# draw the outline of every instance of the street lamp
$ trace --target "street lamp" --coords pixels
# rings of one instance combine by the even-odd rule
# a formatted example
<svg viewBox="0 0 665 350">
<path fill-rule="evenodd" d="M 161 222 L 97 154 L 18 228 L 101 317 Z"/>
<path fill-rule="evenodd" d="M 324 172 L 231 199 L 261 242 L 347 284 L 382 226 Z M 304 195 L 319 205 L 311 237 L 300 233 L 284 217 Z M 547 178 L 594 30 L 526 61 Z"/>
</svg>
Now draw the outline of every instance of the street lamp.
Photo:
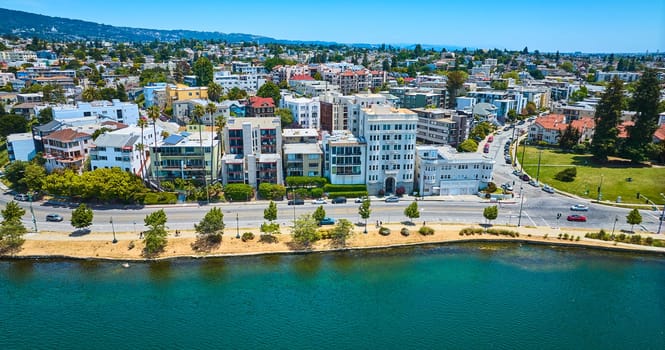
<svg viewBox="0 0 665 350">
<path fill-rule="evenodd" d="M 110 223 L 112 227 L 113 237 L 112 243 L 115 244 L 118 242 L 116 238 L 113 219 L 114 218 L 110 217 Z"/>
<path fill-rule="evenodd" d="M 523 181 L 522 179 L 522 183 L 520 186 L 520 207 L 517 226 L 520 227 L 521 225 L 521 219 L 523 207 L 523 197 L 524 199 L 523 192 Z"/>
<path fill-rule="evenodd" d="M 237 233 L 236 238 L 238 239 L 240 238 L 239 229 L 239 220 L 238 213 L 236 213 L 236 227 Z"/>
<path fill-rule="evenodd" d="M 32 199 L 33 199 L 32 194 L 31 192 L 28 193 L 29 205 L 31 214 L 34 227 L 34 232 L 37 233 L 38 231 L 36 219 L 33 208 Z"/>
<path fill-rule="evenodd" d="M 615 215 L 615 218 L 612 231 L 612 234 L 614 234 L 617 221 L 618 221 L 618 215 Z"/>
<path fill-rule="evenodd" d="M 658 229 L 657 234 L 660 234 L 663 221 L 664 219 L 665 221 L 665 202 L 663 205 L 663 209 L 660 217 L 659 220 L 660 221 Z M 665 194 L 661 193 L 660 192 L 660 196 L 664 198 L 665 200 Z"/>
<path fill-rule="evenodd" d="M 597 202 L 600 202 L 602 198 L 602 191 L 601 193 L 602 188 L 603 178 L 603 174 L 601 174 L 600 177 L 600 182 L 598 187 L 598 191 Z"/>
</svg>

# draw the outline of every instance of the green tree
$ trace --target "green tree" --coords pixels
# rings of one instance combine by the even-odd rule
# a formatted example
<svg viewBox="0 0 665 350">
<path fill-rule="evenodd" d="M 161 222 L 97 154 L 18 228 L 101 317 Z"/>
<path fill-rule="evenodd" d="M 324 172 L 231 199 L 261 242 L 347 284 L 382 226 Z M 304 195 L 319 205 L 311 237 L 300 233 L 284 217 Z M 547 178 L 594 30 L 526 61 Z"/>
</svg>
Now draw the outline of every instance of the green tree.
<svg viewBox="0 0 665 350">
<path fill-rule="evenodd" d="M 232 87 L 228 92 L 226 98 L 229 100 L 240 100 L 245 99 L 249 96 L 248 95 L 246 91 L 237 87 Z"/>
<path fill-rule="evenodd" d="M 565 150 L 569 150 L 573 148 L 578 142 L 581 136 L 580 130 L 573 128 L 572 123 L 568 123 L 567 127 L 561 134 L 559 140 L 559 147 Z"/>
<path fill-rule="evenodd" d="M 653 136 L 658 127 L 658 123 L 659 117 L 658 112 L 660 97 L 660 85 L 655 71 L 651 69 L 646 69 L 639 80 L 632 100 L 633 108 L 636 112 L 635 119 L 635 125 L 628 128 L 627 154 L 633 162 L 643 161 L 646 157 L 646 146 L 652 142 Z"/>
<path fill-rule="evenodd" d="M 277 207 L 274 201 L 270 200 L 268 207 L 264 211 L 264 219 L 270 222 L 262 224 L 260 228 L 261 232 L 271 235 L 279 232 L 279 224 L 274 222 L 277 218 Z"/>
<path fill-rule="evenodd" d="M 595 122 L 595 129 L 593 138 L 591 144 L 590 150 L 596 160 L 600 162 L 607 162 L 608 156 L 616 154 L 618 135 L 618 131 L 617 127 L 621 119 L 621 113 L 623 105 L 623 83 L 616 76 L 610 83 L 597 106 L 594 118 Z"/>
<path fill-rule="evenodd" d="M 224 195 L 227 200 L 238 201 L 249 201 L 253 196 L 253 189 L 250 185 L 246 184 L 235 183 L 233 184 L 229 184 L 224 187 Z"/>
<path fill-rule="evenodd" d="M 317 222 L 317 223 L 324 219 L 326 216 L 326 212 L 322 205 L 318 207 L 317 207 L 312 216 Z"/>
<path fill-rule="evenodd" d="M 71 220 L 71 225 L 78 229 L 83 229 L 88 227 L 92 225 L 93 219 L 93 213 L 92 209 L 88 208 L 83 202 L 77 208 L 72 211 Z"/>
<path fill-rule="evenodd" d="M 361 218 L 365 220 L 365 234 L 367 231 L 367 221 L 369 218 L 371 214 L 371 208 L 370 210 L 371 203 L 369 199 L 365 199 L 359 207 L 359 211 L 358 212 Z"/>
<path fill-rule="evenodd" d="M 213 80 L 213 68 L 212 64 L 208 58 L 202 55 L 194 64 L 192 71 L 193 70 L 194 75 L 196 75 L 196 79 L 197 86 L 208 86 Z"/>
<path fill-rule="evenodd" d="M 475 140 L 471 139 L 467 139 L 458 145 L 457 150 L 460 152 L 476 152 L 478 148 L 478 144 Z"/>
<path fill-rule="evenodd" d="M 458 95 L 463 86 L 466 81 L 468 75 L 465 72 L 458 70 L 452 71 L 447 74 L 447 84 L 446 86 L 448 93 L 449 98 L 448 103 L 448 108 L 454 108 L 456 103 L 455 99 Z"/>
<path fill-rule="evenodd" d="M 484 208 L 483 215 L 488 222 L 495 220 L 498 216 L 498 208 L 496 205 L 492 206 L 491 206 Z"/>
<path fill-rule="evenodd" d="M 528 102 L 527 102 L 525 110 L 527 115 L 532 115 L 536 114 L 537 110 L 537 108 L 534 102 L 530 101 Z"/>
<path fill-rule="evenodd" d="M 258 90 L 256 96 L 267 98 L 268 97 L 272 98 L 276 106 L 278 105 L 281 98 L 280 91 L 279 87 L 272 81 L 268 81 L 262 85 Z"/>
<path fill-rule="evenodd" d="M 16 133 L 23 133 L 28 131 L 28 120 L 24 116 L 13 114 L 8 114 L 1 117 L 0 120 L 0 136 L 5 137 L 11 134 Z"/>
<path fill-rule="evenodd" d="M 410 219 L 411 223 L 413 223 L 413 219 L 415 218 L 419 218 L 420 217 L 420 213 L 417 202 L 416 203 L 415 201 L 410 204 L 404 209 L 404 215 Z"/>
<path fill-rule="evenodd" d="M 637 225 L 641 224 L 642 220 L 642 217 L 638 209 L 634 208 L 636 209 L 631 210 L 627 216 L 626 218 L 626 222 L 631 225 L 631 231 L 633 231 L 633 227 L 637 224 Z"/>
<path fill-rule="evenodd" d="M 280 117 L 281 123 L 282 128 L 286 128 L 292 125 L 294 121 L 293 118 L 291 110 L 286 108 L 277 108 L 275 111 L 275 115 Z"/>
<path fill-rule="evenodd" d="M 53 111 L 51 107 L 47 107 L 41 110 L 40 109 L 38 116 L 38 120 L 39 124 L 45 124 L 53 120 Z"/>
<path fill-rule="evenodd" d="M 575 91 L 571 94 L 570 99 L 572 101 L 579 101 L 583 100 L 588 97 L 589 93 L 588 94 L 588 89 L 586 86 L 582 86 L 577 90 Z"/>
<path fill-rule="evenodd" d="M 292 237 L 294 242 L 300 245 L 305 246 L 309 246 L 313 243 L 321 239 L 321 235 L 318 231 L 318 221 L 309 214 L 303 214 L 295 220 L 294 228 L 293 226 L 292 231 Z"/>
<path fill-rule="evenodd" d="M 341 246 L 346 246 L 346 240 L 351 236 L 353 225 L 349 220 L 345 219 L 339 219 L 336 224 L 333 228 L 330 233 L 333 241 L 336 245 Z"/>
<path fill-rule="evenodd" d="M 145 243 L 145 255 L 153 255 L 163 251 L 167 244 L 167 235 L 166 226 L 167 218 L 163 208 L 146 216 L 144 220 L 145 225 L 150 228 L 144 233 Z"/>
<path fill-rule="evenodd" d="M 318 81 L 322 81 L 323 79 L 323 78 L 319 72 L 317 70 L 313 76 L 314 79 Z"/>
<path fill-rule="evenodd" d="M 213 81 L 208 84 L 208 98 L 213 101 L 215 102 L 219 102 L 223 92 L 222 86 L 218 84 Z"/>
<path fill-rule="evenodd" d="M 571 73 L 574 71 L 574 67 L 572 63 L 569 61 L 564 61 L 560 66 L 560 68 L 567 72 Z"/>
<path fill-rule="evenodd" d="M 508 87 L 508 83 L 507 81 L 493 80 L 490 85 L 493 89 L 500 90 L 506 90 Z"/>
<path fill-rule="evenodd" d="M 220 208 L 211 208 L 199 223 L 200 224 L 195 224 L 195 230 L 198 234 L 206 236 L 210 240 L 221 241 L 221 237 L 224 232 L 225 225 L 223 220 L 224 216 Z"/>
<path fill-rule="evenodd" d="M 12 251 L 17 249 L 22 245 L 24 241 L 23 237 L 27 230 L 21 221 L 21 217 L 25 214 L 25 210 L 20 207 L 15 201 L 9 201 L 2 213 L 1 211 L 3 219 L 0 225 L 0 252 Z"/>
</svg>

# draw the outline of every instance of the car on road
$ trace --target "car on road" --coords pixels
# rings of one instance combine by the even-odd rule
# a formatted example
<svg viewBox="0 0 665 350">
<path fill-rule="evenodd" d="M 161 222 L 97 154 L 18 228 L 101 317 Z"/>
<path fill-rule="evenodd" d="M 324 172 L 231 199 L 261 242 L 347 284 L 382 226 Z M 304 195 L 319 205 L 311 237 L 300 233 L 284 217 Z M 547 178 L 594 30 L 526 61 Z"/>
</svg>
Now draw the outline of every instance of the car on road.
<svg viewBox="0 0 665 350">
<path fill-rule="evenodd" d="M 362 203 L 369 198 L 366 197 L 360 197 L 355 199 L 355 203 Z"/>
<path fill-rule="evenodd" d="M 318 223 L 321 225 L 333 225 L 335 224 L 335 220 L 334 219 L 329 217 L 325 217 Z"/>
<path fill-rule="evenodd" d="M 580 215 L 578 215 L 574 214 L 576 215 L 571 215 L 567 216 L 567 221 L 584 222 L 588 221 L 587 220 L 586 216 Z"/>
<path fill-rule="evenodd" d="M 576 204 L 572 206 L 571 205 L 570 210 L 575 211 L 588 211 L 589 209 L 589 207 L 585 205 L 581 204 Z"/>
<path fill-rule="evenodd" d="M 327 204 L 327 201 L 326 200 L 322 198 L 319 198 L 314 200 L 310 203 L 315 204 Z"/>
<path fill-rule="evenodd" d="M 536 182 L 536 181 L 532 179 L 532 181 L 531 179 L 528 183 L 532 186 L 537 187 L 539 187 L 539 183 Z"/>
<path fill-rule="evenodd" d="M 63 217 L 61 215 L 57 214 L 47 214 L 46 217 L 46 221 L 51 222 L 59 222 L 63 221 Z"/>
<path fill-rule="evenodd" d="M 386 204 L 387 203 L 390 203 L 399 202 L 399 197 L 394 196 L 390 196 L 385 199 Z"/>
<path fill-rule="evenodd" d="M 502 188 L 507 191 L 513 191 L 513 186 L 509 183 L 505 183 L 501 185 Z"/>
<path fill-rule="evenodd" d="M 521 179 L 524 181 L 530 181 L 530 177 L 526 174 L 522 174 L 524 175 L 521 175 Z"/>
<path fill-rule="evenodd" d="M 304 203 L 305 203 L 303 199 L 292 199 L 294 200 L 290 200 L 286 203 L 289 205 L 304 205 Z"/>
<path fill-rule="evenodd" d="M 514 170 L 512 173 L 517 176 L 520 177 L 521 177 L 522 173 L 522 172 L 518 170 Z"/>
<path fill-rule="evenodd" d="M 332 200 L 332 204 L 337 204 L 346 203 L 347 201 L 347 199 L 345 197 L 341 196 L 340 197 L 336 197 Z"/>
<path fill-rule="evenodd" d="M 554 193 L 554 189 L 550 186 L 548 185 L 544 185 L 542 188 L 542 190 L 548 193 L 552 194 Z"/>
<path fill-rule="evenodd" d="M 26 194 L 16 194 L 14 197 L 15 200 L 20 201 L 27 201 L 29 200 L 29 196 Z"/>
<path fill-rule="evenodd" d="M 505 159 L 505 163 L 507 164 L 511 164 L 512 162 L 511 158 L 507 156 Z"/>
</svg>

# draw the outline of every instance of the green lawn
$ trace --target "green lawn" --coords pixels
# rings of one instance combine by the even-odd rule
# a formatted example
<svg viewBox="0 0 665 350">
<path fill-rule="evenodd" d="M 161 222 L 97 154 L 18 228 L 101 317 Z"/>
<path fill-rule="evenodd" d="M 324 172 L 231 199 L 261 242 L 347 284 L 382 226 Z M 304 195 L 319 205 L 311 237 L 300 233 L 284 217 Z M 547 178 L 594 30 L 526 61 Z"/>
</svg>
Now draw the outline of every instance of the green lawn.
<svg viewBox="0 0 665 350">
<path fill-rule="evenodd" d="M 602 182 L 601 191 L 603 200 L 616 201 L 619 195 L 624 203 L 645 203 L 644 198 L 638 200 L 636 196 L 638 192 L 658 204 L 664 204 L 665 200 L 659 194 L 665 192 L 665 168 L 659 167 L 637 167 L 624 162 L 611 163 L 607 165 L 600 165 L 593 162 L 590 155 L 582 155 L 570 153 L 564 153 L 557 150 L 542 150 L 540 172 L 538 173 L 538 167 L 539 149 L 527 145 L 524 157 L 524 169 L 533 179 L 538 174 L 540 182 L 548 184 L 554 188 L 580 196 L 596 200 L 598 196 L 598 188 Z M 577 169 L 577 176 L 573 182 L 562 182 L 553 178 L 560 171 L 574 165 Z M 518 160 L 522 161 L 523 146 L 519 146 L 518 155 Z M 632 178 L 631 182 L 627 182 L 627 178 Z"/>
</svg>

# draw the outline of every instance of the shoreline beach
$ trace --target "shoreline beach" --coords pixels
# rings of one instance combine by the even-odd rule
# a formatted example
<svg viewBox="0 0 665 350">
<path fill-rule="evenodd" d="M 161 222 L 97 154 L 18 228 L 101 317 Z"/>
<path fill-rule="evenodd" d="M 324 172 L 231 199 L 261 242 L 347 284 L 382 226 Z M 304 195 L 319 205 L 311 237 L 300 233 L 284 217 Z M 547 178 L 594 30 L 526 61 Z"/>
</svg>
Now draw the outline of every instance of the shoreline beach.
<svg viewBox="0 0 665 350">
<path fill-rule="evenodd" d="M 122 232 L 116 233 L 117 243 L 112 243 L 109 233 L 91 233 L 81 236 L 73 237 L 66 233 L 46 231 L 28 235 L 20 251 L 9 254 L 0 255 L 1 259 L 90 259 L 120 261 L 147 261 L 186 258 L 204 258 L 242 256 L 272 254 L 294 254 L 341 251 L 365 249 L 380 249 L 432 244 L 448 244 L 472 242 L 507 242 L 575 247 L 636 253 L 647 253 L 665 256 L 665 248 L 583 238 L 589 230 L 560 229 L 545 227 L 519 227 L 493 226 L 494 229 L 505 229 L 519 232 L 519 237 L 499 236 L 488 234 L 460 235 L 460 230 L 471 227 L 481 228 L 477 225 L 432 224 L 428 226 L 434 229 L 434 235 L 424 236 L 418 233 L 419 225 L 388 224 L 392 234 L 385 236 L 380 235 L 376 226 L 368 227 L 368 234 L 363 234 L 363 227 L 355 227 L 354 232 L 344 246 L 335 245 L 331 240 L 320 240 L 305 249 L 292 245 L 290 234 L 278 234 L 278 243 L 263 243 L 258 241 L 259 233 L 257 229 L 244 229 L 239 232 L 252 232 L 255 236 L 254 240 L 244 242 L 227 230 L 220 245 L 204 250 L 195 251 L 192 245 L 196 240 L 195 231 L 182 231 L 178 237 L 169 236 L 167 246 L 163 252 L 153 257 L 142 256 L 143 242 L 134 233 Z M 406 226 L 411 232 L 409 236 L 400 235 L 400 229 Z M 566 233 L 576 239 L 559 239 L 557 235 Z M 288 231 L 289 227 L 282 230 Z"/>
</svg>

